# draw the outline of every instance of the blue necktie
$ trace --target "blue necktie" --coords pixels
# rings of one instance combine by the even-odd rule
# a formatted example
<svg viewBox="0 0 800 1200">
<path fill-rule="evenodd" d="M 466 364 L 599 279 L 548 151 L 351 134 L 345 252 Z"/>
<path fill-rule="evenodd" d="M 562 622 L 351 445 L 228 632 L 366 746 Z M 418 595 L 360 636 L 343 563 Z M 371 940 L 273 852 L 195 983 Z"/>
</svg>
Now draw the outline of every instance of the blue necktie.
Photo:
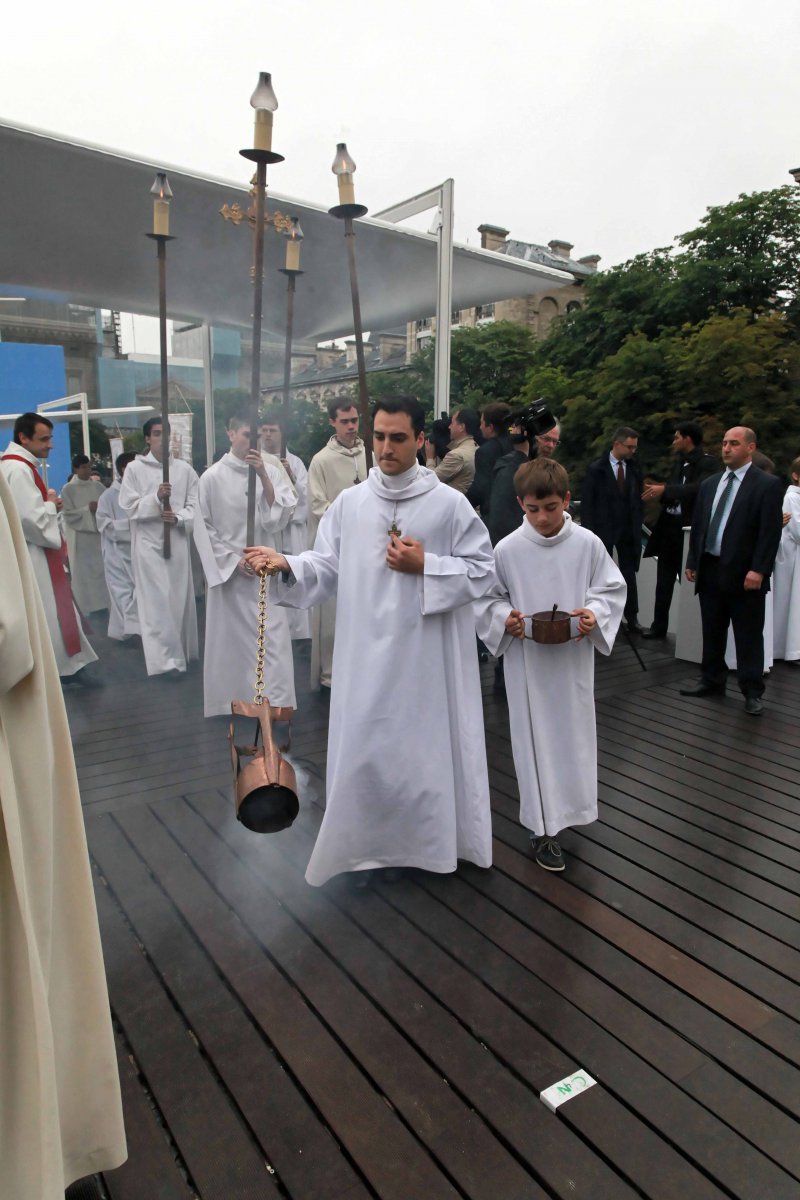
<svg viewBox="0 0 800 1200">
<path fill-rule="evenodd" d="M 706 541 L 706 549 L 709 550 L 716 545 L 717 537 L 721 524 L 732 494 L 732 487 L 735 477 L 734 473 L 730 472 L 724 489 L 720 497 L 712 516 Z"/>
</svg>

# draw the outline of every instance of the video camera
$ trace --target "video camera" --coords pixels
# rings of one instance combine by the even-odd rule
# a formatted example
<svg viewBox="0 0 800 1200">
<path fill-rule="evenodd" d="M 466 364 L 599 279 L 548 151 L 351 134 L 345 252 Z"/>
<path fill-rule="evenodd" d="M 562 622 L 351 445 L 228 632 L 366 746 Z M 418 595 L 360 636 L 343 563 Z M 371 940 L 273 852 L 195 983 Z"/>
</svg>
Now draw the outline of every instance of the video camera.
<svg viewBox="0 0 800 1200">
<path fill-rule="evenodd" d="M 544 397 L 540 397 L 525 408 L 511 413 L 508 419 L 509 428 L 516 425 L 521 425 L 525 433 L 524 440 L 532 441 L 536 436 L 546 433 L 557 424 L 557 419 L 552 412 L 547 401 Z"/>
</svg>

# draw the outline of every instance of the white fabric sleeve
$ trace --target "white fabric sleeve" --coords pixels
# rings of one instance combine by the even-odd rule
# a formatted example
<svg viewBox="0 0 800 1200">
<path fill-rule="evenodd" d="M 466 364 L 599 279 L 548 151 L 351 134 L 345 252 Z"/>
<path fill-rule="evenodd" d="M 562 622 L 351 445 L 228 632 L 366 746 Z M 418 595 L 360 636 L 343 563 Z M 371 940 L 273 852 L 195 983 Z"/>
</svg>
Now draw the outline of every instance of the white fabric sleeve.
<svg viewBox="0 0 800 1200">
<path fill-rule="evenodd" d="M 439 555 L 426 552 L 424 558 L 423 585 L 421 592 L 421 608 L 423 615 L 448 612 L 480 598 L 490 590 L 495 580 L 493 554 L 486 526 L 478 517 L 463 495 L 453 492 L 458 501 L 453 511 L 451 531 L 451 555 Z"/>
</svg>

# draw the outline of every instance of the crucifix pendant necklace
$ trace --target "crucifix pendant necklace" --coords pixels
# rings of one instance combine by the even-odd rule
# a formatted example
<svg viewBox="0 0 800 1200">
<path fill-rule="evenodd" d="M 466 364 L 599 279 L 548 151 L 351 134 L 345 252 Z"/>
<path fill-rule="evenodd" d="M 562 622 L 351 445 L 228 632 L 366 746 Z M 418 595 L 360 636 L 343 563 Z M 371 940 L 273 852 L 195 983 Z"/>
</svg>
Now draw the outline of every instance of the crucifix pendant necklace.
<svg viewBox="0 0 800 1200">
<path fill-rule="evenodd" d="M 397 525 L 397 502 L 395 502 L 392 523 L 388 531 L 389 538 L 393 536 L 400 537 L 403 535 Z"/>
</svg>

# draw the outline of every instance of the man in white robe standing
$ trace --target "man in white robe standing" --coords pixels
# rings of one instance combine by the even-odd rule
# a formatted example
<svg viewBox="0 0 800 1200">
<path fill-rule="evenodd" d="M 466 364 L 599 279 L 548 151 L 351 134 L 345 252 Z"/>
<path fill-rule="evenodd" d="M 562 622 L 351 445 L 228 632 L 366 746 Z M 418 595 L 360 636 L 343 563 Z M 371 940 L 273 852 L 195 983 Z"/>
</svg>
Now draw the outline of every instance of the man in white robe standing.
<svg viewBox="0 0 800 1200">
<path fill-rule="evenodd" d="M 109 610 L 108 638 L 131 645 L 131 639 L 140 633 L 136 603 L 131 551 L 131 536 L 129 515 L 119 505 L 121 482 L 128 464 L 136 459 L 134 453 L 124 453 L 117 456 L 115 463 L 117 476 L 98 502 L 96 514 L 97 527 L 100 534 L 104 568 L 110 601 Z"/>
<path fill-rule="evenodd" d="M 2 468 L 19 513 L 35 576 L 40 591 L 60 677 L 86 686 L 102 686 L 102 681 L 85 667 L 98 660 L 84 633 L 80 617 L 75 607 L 69 580 L 65 570 L 66 548 L 61 533 L 58 516 L 62 503 L 53 491 L 49 493 L 39 472 L 39 461 L 48 458 L 52 445 L 52 421 L 38 413 L 24 413 L 15 421 L 14 439 L 2 456 Z"/>
<path fill-rule="evenodd" d="M 190 553 L 190 544 L 198 500 L 198 477 L 192 467 L 181 459 L 170 459 L 170 483 L 162 483 L 162 462 L 163 446 L 161 417 L 152 417 L 143 426 L 148 453 L 128 465 L 120 488 L 119 505 L 130 519 L 132 560 L 139 620 L 147 673 L 176 679 L 187 670 L 188 661 L 198 658 L 198 632 Z M 166 522 L 171 527 L 171 555 L 167 560 L 163 553 L 163 530 Z M 171 509 L 163 508 L 168 497 Z"/>
<path fill-rule="evenodd" d="M 270 455 L 278 457 L 292 484 L 296 494 L 296 507 L 291 520 L 283 532 L 283 549 L 286 553 L 297 554 L 308 548 L 308 473 L 302 459 L 285 447 L 285 458 L 280 458 L 282 435 L 282 413 L 277 409 L 270 409 L 263 415 L 259 430 L 262 450 Z M 287 610 L 291 640 L 311 639 L 310 614 L 303 610 Z"/>
<path fill-rule="evenodd" d="M 488 533 L 463 494 L 440 483 L 434 473 L 418 465 L 416 455 L 424 440 L 424 409 L 413 397 L 391 396 L 376 401 L 373 436 L 377 463 L 364 486 L 343 491 L 321 520 L 314 548 L 298 556 L 285 556 L 263 547 L 247 550 L 252 565 L 286 573 L 276 581 L 279 603 L 300 607 L 322 602 L 339 587 L 328 746 L 326 810 L 305 878 L 317 887 L 341 872 L 355 872 L 354 885 L 367 885 L 372 869 L 414 867 L 441 873 L 453 872 L 460 858 L 488 868 L 491 864 L 491 819 L 478 662 L 473 650 L 475 627 L 471 603 L 491 588 L 494 577 Z"/>
<path fill-rule="evenodd" d="M 343 490 L 348 489 L 365 480 L 367 472 L 364 442 L 358 437 L 358 411 L 352 399 L 339 398 L 328 405 L 329 420 L 334 432 L 327 445 L 312 458 L 308 472 L 308 546 L 313 547 L 319 523 L 326 512 Z M 336 592 L 315 608 L 311 617 L 312 650 L 310 679 L 311 687 L 321 689 L 329 694 L 331 686 L 336 614 Z"/>
<path fill-rule="evenodd" d="M 250 451 L 250 424 L 245 418 L 233 416 L 227 424 L 231 450 L 202 474 L 199 487 L 199 501 L 215 562 L 206 568 L 209 585 L 207 601 L 204 664 L 204 716 L 230 715 L 232 699 L 250 699 L 254 690 L 260 579 L 244 557 L 247 525 L 247 492 L 251 466 L 257 473 L 255 528 L 257 541 L 278 539 L 292 517 L 297 497 L 284 469 L 265 463 L 259 451 Z M 268 602 L 265 643 L 265 696 L 274 707 L 296 707 L 292 648 L 286 610 Z"/>
<path fill-rule="evenodd" d="M 63 1200 L 65 1189 L 79 1178 L 118 1167 L 127 1158 L 118 1073 L 88 855 L 70 735 L 47 623 L 17 511 L 4 475 L 0 474 L 0 733 L 0 1127 L 0 1195 L 9 1200 Z"/>
<path fill-rule="evenodd" d="M 492 654 L 504 656 L 513 759 L 520 793 L 520 821 L 529 830 L 535 861 L 546 870 L 563 871 L 565 858 L 557 837 L 563 829 L 597 820 L 597 745 L 593 687 L 595 650 L 610 655 L 623 613 L 627 584 L 597 535 L 573 523 L 567 511 L 570 499 L 567 471 L 552 459 L 542 458 L 520 466 L 513 481 L 525 520 L 495 547 L 497 590 L 474 605 L 479 615 L 478 633 Z M 531 613 L 552 613 L 554 608 L 570 615 L 571 640 L 560 644 L 544 644 L 531 640 Z"/>
<path fill-rule="evenodd" d="M 66 527 L 66 537 L 73 594 L 80 611 L 87 614 L 109 608 L 109 595 L 106 585 L 100 536 L 96 519 L 97 507 L 106 490 L 101 482 L 91 479 L 91 463 L 87 455 L 75 455 L 72 461 L 74 476 L 63 486 L 61 494 L 63 519 Z"/>
</svg>

